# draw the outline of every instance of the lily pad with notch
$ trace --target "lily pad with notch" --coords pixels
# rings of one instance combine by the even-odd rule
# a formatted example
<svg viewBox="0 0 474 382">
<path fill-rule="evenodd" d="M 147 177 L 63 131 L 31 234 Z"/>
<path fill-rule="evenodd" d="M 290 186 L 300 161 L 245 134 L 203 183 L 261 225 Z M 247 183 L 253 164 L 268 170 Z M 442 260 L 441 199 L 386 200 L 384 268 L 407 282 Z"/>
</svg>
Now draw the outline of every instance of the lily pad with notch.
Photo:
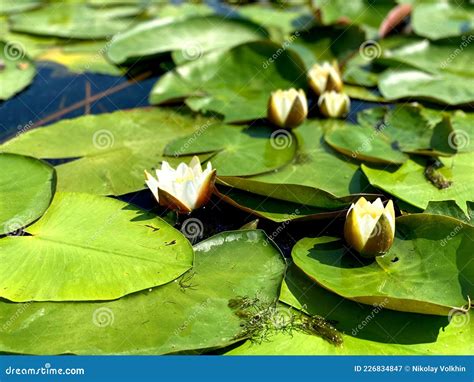
<svg viewBox="0 0 474 382">
<path fill-rule="evenodd" d="M 418 208 L 425 209 L 430 201 L 454 200 L 461 209 L 467 213 L 466 202 L 474 200 L 474 192 L 470 186 L 474 181 L 473 163 L 474 159 L 474 153 L 463 153 L 438 160 L 414 157 L 398 168 L 381 168 L 373 165 L 363 164 L 361 167 L 371 184 L 400 199 Z"/>
<path fill-rule="evenodd" d="M 292 256 L 296 265 L 313 280 L 324 288 L 341 296 L 360 303 L 381 305 L 385 308 L 399 311 L 439 315 L 447 315 L 456 312 L 464 313 L 468 310 L 470 296 L 474 296 L 474 288 L 470 281 L 474 275 L 474 265 L 472 261 L 473 238 L 474 228 L 450 217 L 426 214 L 414 214 L 396 218 L 397 232 L 393 245 L 387 253 L 372 260 L 365 260 L 349 249 L 341 239 L 330 237 L 306 238 L 299 241 L 292 250 Z M 444 285 L 441 292 L 438 285 Z"/>
<path fill-rule="evenodd" d="M 94 355 L 151 355 L 171 353 L 195 353 L 227 346 L 241 340 L 240 319 L 229 306 L 231 300 L 246 297 L 258 300 L 261 306 L 275 305 L 285 269 L 285 262 L 280 252 L 267 238 L 262 231 L 247 230 L 220 233 L 194 246 L 195 260 L 193 268 L 177 280 L 159 287 L 129 295 L 117 300 L 104 302 L 31 302 L 12 323 L 5 325 L 24 304 L 16 304 L 0 301 L 0 352 L 27 354 L 62 354 L 66 353 Z M 31 337 L 39 339 L 31 342 Z"/>
<path fill-rule="evenodd" d="M 193 252 L 188 240 L 178 231 L 157 216 L 120 201 L 95 195 L 75 193 L 56 193 L 54 200 L 43 217 L 25 230 L 29 235 L 12 236 L 0 239 L 0 297 L 16 302 L 37 301 L 66 301 L 107 300 L 119 298 L 130 293 L 168 283 L 183 274 L 192 266 Z"/>
</svg>

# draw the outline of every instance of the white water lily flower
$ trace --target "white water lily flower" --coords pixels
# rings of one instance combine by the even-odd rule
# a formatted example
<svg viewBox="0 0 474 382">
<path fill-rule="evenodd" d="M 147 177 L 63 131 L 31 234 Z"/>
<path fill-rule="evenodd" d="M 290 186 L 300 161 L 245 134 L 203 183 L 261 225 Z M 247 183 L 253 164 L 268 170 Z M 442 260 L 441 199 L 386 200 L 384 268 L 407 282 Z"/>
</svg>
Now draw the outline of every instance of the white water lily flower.
<svg viewBox="0 0 474 382">
<path fill-rule="evenodd" d="M 203 171 L 198 157 L 194 156 L 188 165 L 181 162 L 175 170 L 167 162 L 163 160 L 161 168 L 156 170 L 156 178 L 145 170 L 146 183 L 160 205 L 176 210 L 181 213 L 188 213 L 208 202 L 213 192 L 216 174 L 216 172 L 209 161 L 205 170 Z"/>
<path fill-rule="evenodd" d="M 269 100 L 268 107 L 267 117 L 271 122 L 280 127 L 287 128 L 292 128 L 297 126 L 304 122 L 308 113 L 308 105 L 305 92 L 301 89 L 297 90 L 292 88 L 288 90 L 278 90 L 272 93 Z"/>
<path fill-rule="evenodd" d="M 322 94 L 318 101 L 318 105 L 321 113 L 326 116 L 332 118 L 336 118 L 345 117 L 349 113 L 350 107 L 350 98 L 344 93 L 338 93 L 334 91 L 330 91 Z"/>
<path fill-rule="evenodd" d="M 395 232 L 395 214 L 392 199 L 387 204 L 385 208 L 380 198 L 378 198 L 372 203 L 368 202 L 363 196 L 354 204 L 352 204 L 347 214 L 344 229 L 344 235 L 347 242 L 357 251 L 365 257 L 373 257 L 382 255 L 388 251 L 393 243 Z"/>
<path fill-rule="evenodd" d="M 338 92 L 342 90 L 343 86 L 343 82 L 340 74 L 339 69 L 336 63 L 331 64 L 328 62 L 324 62 L 322 65 L 318 64 L 313 65 L 311 69 L 309 70 L 307 75 L 309 84 L 310 86 L 317 95 L 320 95 L 327 91 L 331 91 L 333 90 Z"/>
</svg>

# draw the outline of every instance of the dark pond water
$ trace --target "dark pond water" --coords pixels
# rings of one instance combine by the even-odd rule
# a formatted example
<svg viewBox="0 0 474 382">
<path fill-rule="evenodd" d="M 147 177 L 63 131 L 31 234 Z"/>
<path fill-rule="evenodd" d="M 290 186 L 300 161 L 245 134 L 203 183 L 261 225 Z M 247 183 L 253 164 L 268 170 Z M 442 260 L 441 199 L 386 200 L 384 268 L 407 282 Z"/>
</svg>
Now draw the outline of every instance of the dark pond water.
<svg viewBox="0 0 474 382">
<path fill-rule="evenodd" d="M 81 74 L 72 73 L 62 66 L 48 63 L 39 63 L 38 72 L 31 86 L 13 98 L 0 104 L 0 143 L 28 130 L 42 127 L 60 120 L 72 118 L 87 114 L 98 114 L 123 109 L 149 106 L 148 95 L 153 85 L 159 77 L 157 73 L 139 81 L 125 77 L 119 77 L 89 73 Z M 204 229 L 203 235 L 195 240 L 197 241 L 222 231 L 236 229 L 256 218 L 227 204 L 214 197 L 208 205 L 189 216 L 180 217 L 176 227 L 180 228 L 183 222 L 190 218 L 199 219 Z M 297 240 L 305 236 L 313 236 L 340 231 L 342 220 L 320 221 L 310 223 L 277 224 L 260 220 L 259 226 L 272 236 L 287 257 L 292 247 Z M 135 204 L 146 210 L 150 210 L 162 216 L 166 215 L 166 211 L 157 206 L 149 190 L 120 196 L 119 199 Z M 357 111 L 374 106 L 369 103 L 354 101 L 349 119 L 354 122 Z M 139 73 L 135 78 L 143 77 L 143 73 Z M 86 98 L 93 99 L 87 102 Z"/>
</svg>

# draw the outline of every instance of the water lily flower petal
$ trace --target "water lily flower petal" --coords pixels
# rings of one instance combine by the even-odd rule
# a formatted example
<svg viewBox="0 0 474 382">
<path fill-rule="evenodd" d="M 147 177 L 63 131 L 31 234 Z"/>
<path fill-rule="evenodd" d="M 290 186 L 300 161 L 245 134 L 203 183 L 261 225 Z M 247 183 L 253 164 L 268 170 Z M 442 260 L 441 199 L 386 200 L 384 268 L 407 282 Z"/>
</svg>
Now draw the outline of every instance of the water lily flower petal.
<svg viewBox="0 0 474 382">
<path fill-rule="evenodd" d="M 162 162 L 161 169 L 156 169 L 156 178 L 145 170 L 145 181 L 148 187 L 151 191 L 160 205 L 176 210 L 180 213 L 188 213 L 208 202 L 213 193 L 216 175 L 216 171 L 212 168 L 212 164 L 208 162 L 205 170 L 203 171 L 199 158 L 195 155 L 189 164 L 181 163 L 174 169 L 165 161 Z"/>
<path fill-rule="evenodd" d="M 379 197 L 372 204 L 362 197 L 354 204 L 352 204 L 347 214 L 344 229 L 344 236 L 347 242 L 358 252 L 365 257 L 372 257 L 382 255 L 388 251 L 393 243 L 395 231 L 395 214 L 392 200 L 388 202 L 386 208 Z"/>
<path fill-rule="evenodd" d="M 303 123 L 307 116 L 308 112 L 308 105 L 305 92 L 301 89 L 297 90 L 293 88 L 287 90 L 278 90 L 272 93 L 269 99 L 267 117 L 272 123 L 280 127 L 287 128 L 293 128 Z"/>
</svg>

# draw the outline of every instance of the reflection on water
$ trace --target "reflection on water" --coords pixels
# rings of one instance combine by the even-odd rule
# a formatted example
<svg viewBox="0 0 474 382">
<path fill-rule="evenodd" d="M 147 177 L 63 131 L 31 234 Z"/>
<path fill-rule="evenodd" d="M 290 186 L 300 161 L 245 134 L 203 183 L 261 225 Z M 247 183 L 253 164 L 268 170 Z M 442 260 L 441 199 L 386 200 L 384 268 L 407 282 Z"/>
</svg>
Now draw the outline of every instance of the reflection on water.
<svg viewBox="0 0 474 382">
<path fill-rule="evenodd" d="M 32 84 L 13 98 L 0 104 L 0 143 L 37 125 L 47 125 L 62 119 L 76 117 L 87 113 L 96 114 L 114 111 L 120 109 L 148 106 L 148 95 L 157 77 L 148 78 L 139 82 L 133 81 L 128 82 L 126 78 L 92 73 L 78 74 L 72 73 L 62 66 L 49 63 L 39 63 L 37 67 L 37 74 Z M 110 93 L 92 102 L 86 102 L 86 96 L 89 91 L 89 97 L 99 97 L 101 92 L 106 92 Z M 66 113 L 55 118 L 56 113 L 63 109 Z M 77 104 L 82 101 L 82 105 Z"/>
</svg>

